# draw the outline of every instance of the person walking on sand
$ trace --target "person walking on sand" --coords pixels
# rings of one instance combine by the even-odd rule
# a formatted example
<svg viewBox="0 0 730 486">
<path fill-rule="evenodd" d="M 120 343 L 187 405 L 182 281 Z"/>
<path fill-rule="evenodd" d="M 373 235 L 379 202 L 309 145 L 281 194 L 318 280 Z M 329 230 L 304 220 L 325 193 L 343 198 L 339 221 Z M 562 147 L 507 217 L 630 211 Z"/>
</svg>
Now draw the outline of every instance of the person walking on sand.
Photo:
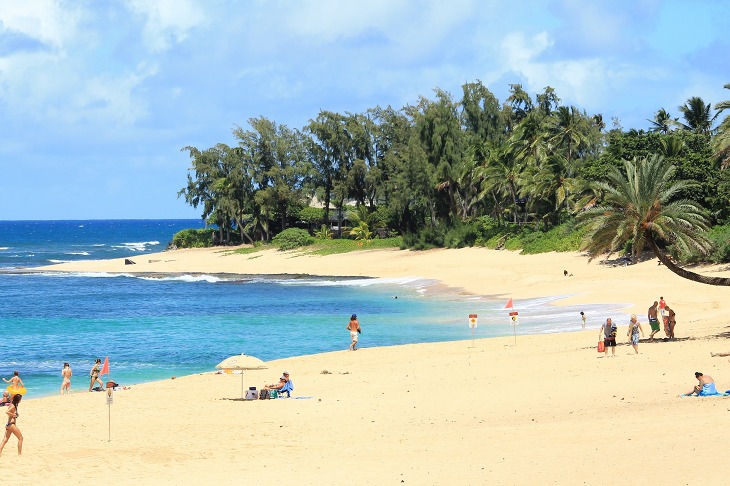
<svg viewBox="0 0 730 486">
<path fill-rule="evenodd" d="M 3 377 L 3 381 L 6 383 L 10 383 L 10 390 L 12 393 L 12 390 L 17 390 L 21 388 L 24 388 L 24 384 L 22 380 L 19 376 L 19 372 L 16 370 L 10 380 L 8 380 Z"/>
<path fill-rule="evenodd" d="M 351 343 L 349 349 L 353 351 L 356 350 L 356 346 L 358 341 L 358 336 L 361 331 L 360 323 L 357 319 L 357 315 L 352 313 L 350 320 L 345 328 L 350 331 Z"/>
<path fill-rule="evenodd" d="M 95 363 L 90 372 L 90 379 L 89 392 L 92 391 L 95 383 L 98 382 L 101 388 L 104 389 L 104 384 L 100 378 L 101 364 L 101 359 L 97 358 Z"/>
<path fill-rule="evenodd" d="M 630 320 L 629 329 L 626 336 L 630 336 L 631 342 L 636 354 L 638 354 L 639 333 L 643 337 L 644 335 L 642 327 L 635 314 L 632 314 Z"/>
<path fill-rule="evenodd" d="M 585 329 L 586 327 L 586 316 L 584 312 L 582 311 L 580 312 L 582 324 L 582 329 Z"/>
<path fill-rule="evenodd" d="M 666 303 L 662 296 L 660 296 L 659 305 L 660 316 L 661 315 L 663 318 L 665 315 L 665 311 Z"/>
<path fill-rule="evenodd" d="M 649 308 L 647 314 L 650 326 L 652 331 L 649 337 L 651 341 L 654 339 L 654 335 L 660 330 L 660 327 L 657 315 L 657 310 L 658 302 L 654 301 L 653 305 Z"/>
<path fill-rule="evenodd" d="M 23 437 L 17 425 L 18 411 L 18 406 L 22 398 L 21 394 L 17 394 L 12 397 L 12 402 L 8 407 L 6 412 L 8 419 L 6 426 L 4 438 L 0 447 L 0 456 L 11 435 L 15 435 L 18 440 L 18 455 L 22 454 Z"/>
<path fill-rule="evenodd" d="M 71 382 L 72 370 L 68 362 L 65 362 L 61 374 L 63 379 L 60 392 L 63 396 L 64 392 L 70 394 L 70 386 Z"/>
<path fill-rule="evenodd" d="M 612 350 L 612 356 L 615 357 L 617 326 L 612 323 L 612 319 L 608 318 L 601 328 L 599 332 L 599 340 L 603 335 L 604 345 L 604 349 L 605 357 L 608 357 L 608 350 L 610 346 Z"/>
</svg>

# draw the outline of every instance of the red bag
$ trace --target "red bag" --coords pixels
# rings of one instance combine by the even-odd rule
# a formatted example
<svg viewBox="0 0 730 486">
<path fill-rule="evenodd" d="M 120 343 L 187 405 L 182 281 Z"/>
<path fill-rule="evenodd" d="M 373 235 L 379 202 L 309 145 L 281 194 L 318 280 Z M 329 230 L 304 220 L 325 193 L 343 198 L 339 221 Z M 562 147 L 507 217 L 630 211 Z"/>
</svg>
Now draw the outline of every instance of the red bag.
<svg viewBox="0 0 730 486">
<path fill-rule="evenodd" d="M 605 351 L 604 342 L 599 340 L 597 348 L 598 353 L 601 353 Z"/>
</svg>

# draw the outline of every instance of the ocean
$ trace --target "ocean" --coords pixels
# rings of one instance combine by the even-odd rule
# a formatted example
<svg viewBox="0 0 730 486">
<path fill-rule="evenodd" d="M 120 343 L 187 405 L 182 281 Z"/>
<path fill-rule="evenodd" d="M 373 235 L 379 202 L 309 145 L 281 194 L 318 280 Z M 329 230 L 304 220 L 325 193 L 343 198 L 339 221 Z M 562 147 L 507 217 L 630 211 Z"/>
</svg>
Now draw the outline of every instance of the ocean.
<svg viewBox="0 0 730 486">
<path fill-rule="evenodd" d="M 213 370 L 216 364 L 231 355 L 245 353 L 266 360 L 346 349 L 350 339 L 345 327 L 351 313 L 357 313 L 363 329 L 359 347 L 460 340 L 520 334 L 574 331 L 581 329 L 580 310 L 591 316 L 619 315 L 621 305 L 551 306 L 555 298 L 524 299 L 514 303 L 521 316 L 515 330 L 506 315 L 504 297 L 468 295 L 423 278 L 381 279 L 310 277 L 285 278 L 254 275 L 175 275 L 152 278 L 121 273 L 81 274 L 58 274 L 35 271 L 36 267 L 68 261 L 127 257 L 164 250 L 174 234 L 181 229 L 203 227 L 200 220 L 99 220 L 91 221 L 0 221 L 0 322 L 3 344 L 0 354 L 0 375 L 8 379 L 17 369 L 28 390 L 27 399 L 60 393 L 62 363 L 69 362 L 74 372 L 72 392 L 88 391 L 88 373 L 95 359 L 109 357 L 111 379 L 123 386 Z M 469 314 L 477 314 L 477 329 L 469 329 Z"/>
</svg>

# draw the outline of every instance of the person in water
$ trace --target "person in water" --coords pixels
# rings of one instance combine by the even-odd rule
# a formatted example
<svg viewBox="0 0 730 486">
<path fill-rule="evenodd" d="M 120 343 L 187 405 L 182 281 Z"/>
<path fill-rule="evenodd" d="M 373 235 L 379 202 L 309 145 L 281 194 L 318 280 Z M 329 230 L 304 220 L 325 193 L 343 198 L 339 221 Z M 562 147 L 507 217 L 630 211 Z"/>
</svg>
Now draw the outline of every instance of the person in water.
<svg viewBox="0 0 730 486">
<path fill-rule="evenodd" d="M 63 380 L 62 383 L 60 392 L 63 396 L 64 392 L 70 394 L 70 386 L 71 382 L 72 370 L 68 362 L 66 362 L 61 372 Z"/>
<path fill-rule="evenodd" d="M 695 372 L 695 376 L 699 383 L 692 388 L 694 389 L 683 396 L 690 396 L 694 394 L 701 396 L 718 395 L 713 378 L 708 375 L 704 375 L 700 372 Z"/>
<path fill-rule="evenodd" d="M 8 407 L 6 412 L 8 419 L 6 426 L 4 438 L 0 447 L 0 455 L 2 452 L 11 435 L 15 435 L 18 440 L 18 455 L 22 454 L 23 437 L 17 425 L 18 411 L 18 406 L 23 396 L 17 394 L 13 396 L 11 405 Z"/>
<path fill-rule="evenodd" d="M 14 371 L 14 373 L 10 380 L 8 380 L 3 377 L 3 381 L 6 383 L 10 383 L 11 385 L 11 390 L 13 389 L 18 390 L 16 389 L 24 388 L 24 384 L 22 380 L 19 376 L 19 372 L 18 371 Z"/>
</svg>

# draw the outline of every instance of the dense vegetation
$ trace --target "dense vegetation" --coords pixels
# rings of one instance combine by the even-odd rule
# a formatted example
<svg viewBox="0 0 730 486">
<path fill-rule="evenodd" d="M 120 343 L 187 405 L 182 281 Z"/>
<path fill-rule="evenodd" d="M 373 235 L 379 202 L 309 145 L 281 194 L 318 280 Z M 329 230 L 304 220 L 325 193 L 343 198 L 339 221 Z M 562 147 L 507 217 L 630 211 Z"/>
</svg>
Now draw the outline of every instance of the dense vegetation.
<svg viewBox="0 0 730 486">
<path fill-rule="evenodd" d="M 672 117 L 663 107 L 652 116 L 650 130 L 624 130 L 615 118 L 608 130 L 601 114 L 590 114 L 576 107 L 564 105 L 550 86 L 533 98 L 518 84 L 510 85 L 510 96 L 502 103 L 479 81 L 464 85 L 460 100 L 437 88 L 432 99 L 420 97 L 415 104 L 398 109 L 375 107 L 363 113 L 336 113 L 323 110 L 302 129 L 289 128 L 262 117 L 249 119 L 247 128 L 237 127 L 232 131 L 237 143 L 232 147 L 222 143 L 206 149 L 184 147 L 192 162 L 186 187 L 178 193 L 191 205 L 202 210 L 202 218 L 216 226 L 215 243 L 268 241 L 293 226 L 321 239 L 345 237 L 364 242 L 401 234 L 400 245 L 413 248 L 477 245 L 511 248 L 516 246 L 530 252 L 555 249 L 576 250 L 589 230 L 575 222 L 578 214 L 603 205 L 610 191 L 606 184 L 627 171 L 626 160 L 641 164 L 658 154 L 669 168 L 667 185 L 684 181 L 665 203 L 683 200 L 695 202 L 707 225 L 691 229 L 702 232 L 711 227 L 706 246 L 682 245 L 668 234 L 652 240 L 679 259 L 727 261 L 730 251 L 726 236 L 730 231 L 730 139 L 730 115 L 715 127 L 718 115 L 730 108 L 730 100 L 712 105 L 695 96 L 678 108 L 680 116 Z M 615 251 L 625 247 L 637 254 L 639 242 L 610 238 L 612 244 L 600 245 L 600 251 Z M 308 240 L 300 233 L 285 237 L 286 245 Z M 315 196 L 324 208 L 309 207 Z"/>
</svg>

